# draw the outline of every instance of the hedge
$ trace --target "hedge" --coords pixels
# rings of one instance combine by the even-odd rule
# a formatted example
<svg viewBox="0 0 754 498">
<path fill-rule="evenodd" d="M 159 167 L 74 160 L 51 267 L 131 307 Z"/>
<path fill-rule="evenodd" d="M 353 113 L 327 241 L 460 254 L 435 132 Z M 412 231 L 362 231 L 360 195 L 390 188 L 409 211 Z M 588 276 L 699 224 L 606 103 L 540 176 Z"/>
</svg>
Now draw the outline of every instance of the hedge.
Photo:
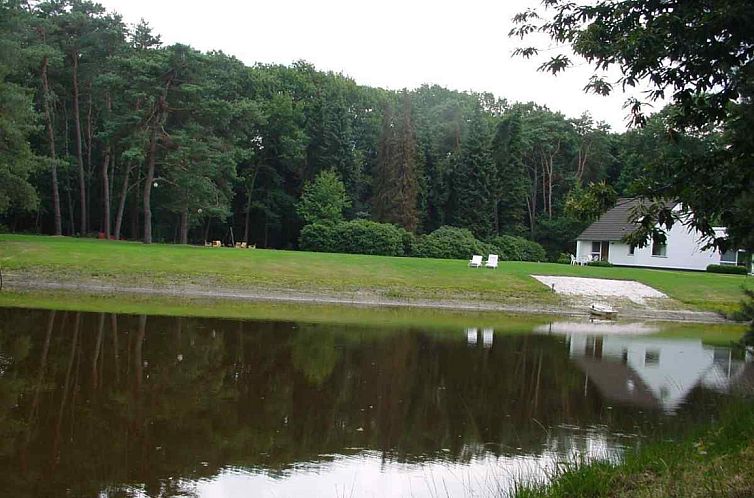
<svg viewBox="0 0 754 498">
<path fill-rule="evenodd" d="M 730 274 L 745 275 L 749 272 L 748 271 L 747 267 L 743 266 L 729 265 L 722 265 L 712 264 L 707 266 L 706 271 L 713 273 Z"/>
<path fill-rule="evenodd" d="M 505 235 L 500 235 L 490 240 L 490 244 L 496 248 L 500 258 L 504 260 L 523 261 L 546 261 L 547 257 L 545 249 L 539 243 L 520 237 Z"/>
<path fill-rule="evenodd" d="M 299 238 L 299 247 L 301 250 L 317 252 L 339 252 L 339 241 L 335 239 L 337 233 L 333 224 L 325 224 L 315 223 L 313 224 L 305 225 L 301 231 Z"/>
<path fill-rule="evenodd" d="M 340 252 L 363 254 L 393 256 L 404 256 L 404 236 L 405 230 L 392 224 L 382 223 L 366 220 L 354 220 L 339 223 L 335 226 L 336 232 L 342 246 Z"/>
<path fill-rule="evenodd" d="M 479 241 L 474 236 L 469 230 L 455 227 L 443 226 L 429 234 L 418 237 L 414 245 L 413 256 L 425 258 L 454 259 L 468 259 L 474 254 L 483 254 L 495 253 L 496 249 L 489 245 Z"/>
<path fill-rule="evenodd" d="M 546 260 L 546 253 L 540 244 L 524 238 L 504 235 L 496 237 L 489 242 L 481 242 L 467 229 L 448 226 L 441 227 L 427 235 L 417 236 L 395 225 L 365 220 L 354 220 L 329 224 L 319 223 L 310 224 L 303 227 L 299 240 L 300 249 L 310 251 L 396 256 L 407 255 L 424 258 L 453 259 L 468 259 L 473 255 L 499 254 L 501 260 L 540 261 Z"/>
<path fill-rule="evenodd" d="M 333 252 L 392 256 L 401 256 L 405 254 L 405 245 L 411 246 L 411 238 L 404 229 L 391 224 L 379 223 L 366 220 L 354 220 L 332 224 L 323 224 L 317 223 L 304 226 L 301 232 L 299 240 L 299 247 L 303 250 L 319 252 Z"/>
</svg>

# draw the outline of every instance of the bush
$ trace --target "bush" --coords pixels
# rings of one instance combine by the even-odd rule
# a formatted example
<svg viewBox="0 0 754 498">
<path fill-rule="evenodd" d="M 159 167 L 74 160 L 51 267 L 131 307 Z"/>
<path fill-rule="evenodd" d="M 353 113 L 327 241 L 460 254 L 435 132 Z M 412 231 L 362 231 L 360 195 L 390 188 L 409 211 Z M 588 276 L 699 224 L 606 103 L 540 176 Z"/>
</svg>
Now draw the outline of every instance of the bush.
<svg viewBox="0 0 754 498">
<path fill-rule="evenodd" d="M 534 241 L 523 239 L 523 256 L 522 261 L 534 261 L 538 262 L 547 260 L 547 255 L 544 247 L 540 244 Z"/>
<path fill-rule="evenodd" d="M 354 220 L 352 221 L 329 224 L 316 223 L 307 225 L 302 229 L 299 240 L 299 249 L 318 252 L 333 252 L 361 254 L 399 256 L 406 254 L 404 247 L 410 239 L 405 230 L 397 226 L 365 220 Z"/>
<path fill-rule="evenodd" d="M 557 259 L 556 262 L 560 264 L 571 264 L 571 255 L 567 253 L 560 253 L 560 254 Z"/>
<path fill-rule="evenodd" d="M 402 239 L 403 250 L 403 254 L 407 256 L 413 255 L 415 252 L 417 242 L 417 238 L 415 234 L 406 230 L 403 230 Z"/>
<path fill-rule="evenodd" d="M 340 241 L 338 237 L 338 232 L 333 224 L 327 224 L 315 223 L 304 226 L 300 234 L 299 241 L 299 247 L 301 250 L 318 252 L 340 252 Z"/>
<path fill-rule="evenodd" d="M 745 275 L 749 272 L 748 271 L 747 267 L 742 266 L 728 265 L 722 265 L 712 264 L 707 266 L 706 271 L 713 273 L 730 274 Z"/>
<path fill-rule="evenodd" d="M 607 261 L 592 261 L 586 264 L 589 266 L 602 267 L 611 267 L 615 266 L 611 263 Z"/>
<path fill-rule="evenodd" d="M 452 259 L 468 259 L 474 254 L 486 254 L 498 252 L 491 245 L 483 243 L 477 240 L 469 230 L 465 229 L 447 226 L 443 226 L 429 234 L 419 237 L 414 245 L 413 255 L 417 257 L 429 258 Z"/>
<path fill-rule="evenodd" d="M 404 256 L 404 238 L 405 230 L 392 224 L 381 223 L 365 220 L 355 220 L 336 224 L 337 238 L 341 245 L 339 252 L 362 254 L 394 256 Z"/>
<path fill-rule="evenodd" d="M 493 238 L 490 242 L 495 248 L 501 259 L 505 260 L 520 261 L 545 261 L 547 258 L 544 248 L 536 242 L 520 237 L 506 235 L 502 235 Z"/>
</svg>

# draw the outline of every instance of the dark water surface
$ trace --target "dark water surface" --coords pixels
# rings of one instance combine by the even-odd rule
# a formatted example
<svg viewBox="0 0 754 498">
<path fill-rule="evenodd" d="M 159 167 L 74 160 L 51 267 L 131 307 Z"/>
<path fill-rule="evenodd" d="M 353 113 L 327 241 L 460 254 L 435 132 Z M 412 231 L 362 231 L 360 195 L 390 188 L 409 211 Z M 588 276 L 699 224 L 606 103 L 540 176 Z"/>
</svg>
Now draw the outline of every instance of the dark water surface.
<svg viewBox="0 0 754 498">
<path fill-rule="evenodd" d="M 705 346 L 699 339 L 662 339 L 647 335 L 593 335 L 562 324 L 540 326 L 534 333 L 521 334 L 485 329 L 436 331 L 303 324 L 0 309 L 0 496 L 197 496 L 201 497 L 372 496 L 504 496 L 513 480 L 539 476 L 565 457 L 616 458 L 645 442 L 677 435 L 697 421 L 710 420 L 752 374 L 754 364 L 738 350 Z"/>
</svg>

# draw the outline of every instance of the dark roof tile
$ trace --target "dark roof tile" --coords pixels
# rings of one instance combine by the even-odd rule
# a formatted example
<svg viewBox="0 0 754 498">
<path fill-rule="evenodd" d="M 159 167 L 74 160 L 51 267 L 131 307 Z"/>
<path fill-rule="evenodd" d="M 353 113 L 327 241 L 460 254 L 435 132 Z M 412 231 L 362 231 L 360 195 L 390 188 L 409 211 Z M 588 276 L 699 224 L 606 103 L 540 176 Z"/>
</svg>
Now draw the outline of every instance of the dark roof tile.
<svg viewBox="0 0 754 498">
<path fill-rule="evenodd" d="M 629 221 L 630 210 L 641 203 L 641 199 L 637 198 L 619 198 L 614 207 L 603 214 L 600 218 L 581 233 L 577 240 L 613 241 L 619 240 L 636 229 L 637 225 Z"/>
</svg>

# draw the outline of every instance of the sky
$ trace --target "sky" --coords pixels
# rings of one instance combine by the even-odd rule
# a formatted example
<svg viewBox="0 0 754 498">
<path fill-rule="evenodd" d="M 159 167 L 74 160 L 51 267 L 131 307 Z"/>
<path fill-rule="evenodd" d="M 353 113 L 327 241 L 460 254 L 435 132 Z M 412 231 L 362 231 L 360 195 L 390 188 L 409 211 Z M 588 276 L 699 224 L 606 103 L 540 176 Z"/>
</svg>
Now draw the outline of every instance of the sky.
<svg viewBox="0 0 754 498">
<path fill-rule="evenodd" d="M 288 64 L 298 60 L 310 62 L 319 69 L 341 72 L 360 84 L 391 89 L 415 88 L 423 84 L 436 84 L 460 91 L 486 91 L 511 101 L 534 101 L 573 118 L 588 110 L 596 120 L 607 122 L 617 132 L 626 128 L 625 94 L 618 91 L 607 97 L 584 94 L 583 88 L 592 72 L 588 65 L 581 63 L 557 76 L 536 71 L 543 59 L 527 60 L 512 56 L 512 52 L 522 42 L 508 37 L 514 15 L 527 7 L 538 5 L 540 0 L 265 0 L 98 0 L 109 10 L 120 13 L 126 23 L 134 24 L 144 17 L 166 44 L 182 42 L 204 51 L 221 50 L 250 65 L 258 62 Z"/>
</svg>

